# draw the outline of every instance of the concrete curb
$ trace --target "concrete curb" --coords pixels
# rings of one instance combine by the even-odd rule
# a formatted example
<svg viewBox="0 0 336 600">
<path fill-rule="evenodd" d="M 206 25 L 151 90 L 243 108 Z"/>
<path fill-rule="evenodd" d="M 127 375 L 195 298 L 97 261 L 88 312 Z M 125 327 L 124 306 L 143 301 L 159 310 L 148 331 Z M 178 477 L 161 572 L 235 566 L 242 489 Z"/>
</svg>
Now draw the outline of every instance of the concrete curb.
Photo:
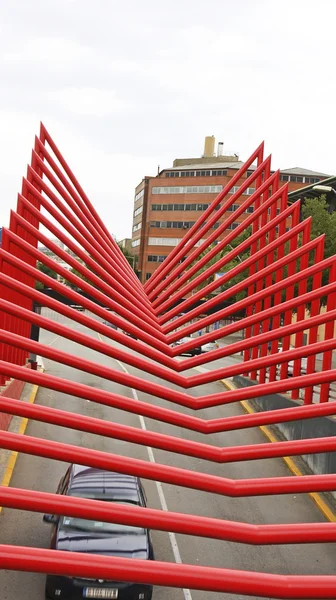
<svg viewBox="0 0 336 600">
<path fill-rule="evenodd" d="M 11 480 L 18 456 L 18 452 L 12 451 L 9 455 L 7 461 L 3 474 L 2 480 L 0 486 L 9 486 Z M 17 421 L 14 425 L 15 432 L 24 435 L 28 424 L 28 419 L 23 417 L 21 418 L 10 415 L 5 415 L 10 417 L 9 422 L 7 429 L 11 426 L 12 419 Z M 22 400 L 30 403 L 34 403 L 36 398 L 39 387 L 38 385 L 32 386 L 27 400 Z M 18 382 L 22 384 L 20 396 L 25 385 L 25 382 Z M 0 506 L 0 515 L 3 507 Z M 15 379 L 12 384 L 17 383 Z M 7 391 L 3 395 L 7 396 Z M 44 368 L 39 369 L 43 372 Z M 18 387 L 16 388 L 13 389 L 19 389 Z"/>
<path fill-rule="evenodd" d="M 331 509 L 320 494 L 311 492 L 309 495 L 326 519 L 331 522 L 336 522 L 336 514 Z M 245 412 L 249 414 L 252 414 L 259 411 L 270 410 L 274 409 L 275 407 L 255 406 L 255 402 L 247 401 L 240 401 L 240 404 Z M 296 476 L 302 476 L 304 475 L 292 458 L 288 457 L 282 457 L 282 459 L 291 472 Z M 234 390 L 240 387 L 246 387 L 255 384 L 246 378 L 240 378 L 246 381 L 245 385 L 236 385 L 235 378 L 233 378 L 234 382 L 226 380 L 221 380 L 221 383 L 229 390 Z M 272 443 L 281 441 L 280 437 L 278 438 L 270 431 L 268 427 L 263 426 L 259 426 L 259 428 L 268 441 Z M 280 401 L 290 402 L 294 403 L 285 396 L 275 395 L 280 397 Z M 306 455 L 301 457 L 304 462 L 308 463 L 306 457 L 311 455 Z M 277 424 L 273 429 L 280 431 L 284 435 Z M 298 439 L 296 438 L 284 436 L 288 439 Z M 308 465 L 315 474 L 317 472 Z M 303 421 L 296 421 L 295 423 L 303 423 Z M 284 408 L 284 405 L 276 407 L 279 408 Z M 291 422 L 286 425 L 291 425 Z"/>
<path fill-rule="evenodd" d="M 5 396 L 9 398 L 19 400 L 23 391 L 24 385 L 25 387 L 25 382 L 19 380 L 13 379 L 8 382 L 0 392 L 0 396 Z M 5 413 L 0 413 L 0 430 L 4 430 L 7 431 L 10 425 L 12 419 L 12 415 Z M 28 364 L 26 368 L 30 368 L 30 364 Z"/>
</svg>

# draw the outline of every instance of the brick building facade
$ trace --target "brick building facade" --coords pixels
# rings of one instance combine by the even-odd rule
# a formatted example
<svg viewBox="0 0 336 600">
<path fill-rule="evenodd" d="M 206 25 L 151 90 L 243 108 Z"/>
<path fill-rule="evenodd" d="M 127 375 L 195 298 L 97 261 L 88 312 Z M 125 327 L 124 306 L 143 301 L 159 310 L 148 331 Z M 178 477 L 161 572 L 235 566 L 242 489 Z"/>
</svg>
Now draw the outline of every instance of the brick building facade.
<svg viewBox="0 0 336 600">
<path fill-rule="evenodd" d="M 132 234 L 132 252 L 137 258 L 137 267 L 141 281 L 145 282 L 169 253 L 173 247 L 177 245 L 184 234 L 197 220 L 200 215 L 236 173 L 243 164 L 236 155 L 224 156 L 219 153 L 214 157 L 214 138 L 206 138 L 204 155 L 200 158 L 175 159 L 173 167 L 160 171 L 156 177 L 146 176 L 135 189 Z M 288 182 L 290 192 L 310 184 L 316 183 L 329 176 L 324 174 L 298 168 L 281 171 L 280 179 L 283 183 Z M 243 214 L 231 226 L 232 230 L 247 217 Z M 246 190 L 245 195 L 252 195 L 256 188 L 252 187 Z M 244 179 L 240 179 L 232 191 L 236 191 Z M 235 203 L 230 210 L 235 210 Z M 253 166 L 248 175 L 254 170 Z"/>
</svg>

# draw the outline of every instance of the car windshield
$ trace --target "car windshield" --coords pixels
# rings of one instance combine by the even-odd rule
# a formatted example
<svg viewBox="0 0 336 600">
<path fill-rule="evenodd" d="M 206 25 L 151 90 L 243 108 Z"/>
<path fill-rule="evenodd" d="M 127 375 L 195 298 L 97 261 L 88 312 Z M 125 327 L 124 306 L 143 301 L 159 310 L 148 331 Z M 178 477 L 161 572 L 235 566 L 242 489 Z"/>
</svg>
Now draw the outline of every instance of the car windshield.
<svg viewBox="0 0 336 600">
<path fill-rule="evenodd" d="M 99 521 L 65 516 L 67 517 L 62 517 L 61 526 L 62 529 L 74 529 L 79 531 L 92 532 L 114 533 L 123 534 L 131 534 L 136 535 L 145 533 L 144 529 L 138 527 L 115 523 L 111 523 Z M 127 500 L 122 502 L 115 502 L 119 504 L 127 504 Z M 135 503 L 128 503 L 131 504 Z"/>
</svg>

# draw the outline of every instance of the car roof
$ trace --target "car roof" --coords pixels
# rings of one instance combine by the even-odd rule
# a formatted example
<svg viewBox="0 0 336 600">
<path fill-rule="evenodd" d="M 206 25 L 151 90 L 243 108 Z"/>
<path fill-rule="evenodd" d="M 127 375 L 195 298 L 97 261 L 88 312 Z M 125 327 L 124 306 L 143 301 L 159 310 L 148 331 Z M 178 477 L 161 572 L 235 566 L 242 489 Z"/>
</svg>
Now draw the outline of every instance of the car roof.
<svg viewBox="0 0 336 600">
<path fill-rule="evenodd" d="M 140 481 L 137 477 L 80 465 L 72 464 L 68 493 L 72 495 L 98 494 L 112 500 L 122 500 L 139 503 L 140 498 L 139 491 L 140 485 Z"/>
</svg>

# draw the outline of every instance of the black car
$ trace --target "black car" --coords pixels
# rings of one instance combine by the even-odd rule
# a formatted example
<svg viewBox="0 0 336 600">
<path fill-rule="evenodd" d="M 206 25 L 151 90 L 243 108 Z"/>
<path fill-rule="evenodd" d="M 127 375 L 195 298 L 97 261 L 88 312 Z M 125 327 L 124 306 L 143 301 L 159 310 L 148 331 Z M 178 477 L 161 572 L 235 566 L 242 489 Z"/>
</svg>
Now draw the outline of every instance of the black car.
<svg viewBox="0 0 336 600">
<path fill-rule="evenodd" d="M 107 523 L 79 518 L 50 515 L 44 515 L 44 521 L 53 524 L 50 548 L 58 550 L 89 553 L 140 559 L 154 560 L 153 549 L 148 529 L 112 523 Z M 57 493 L 66 495 L 141 506 L 146 506 L 146 496 L 140 480 L 136 477 L 77 465 L 71 465 L 58 485 Z M 150 600 L 152 596 L 152 586 L 148 585 L 78 578 L 53 575 L 47 575 L 46 584 L 46 598 L 52 600 L 76 600 L 88 598 L 97 598 L 125 600 Z"/>
<path fill-rule="evenodd" d="M 187 350 L 181 351 L 179 355 L 191 355 L 189 356 L 200 355 L 202 352 L 202 348 L 199 346 Z M 195 341 L 195 338 L 189 337 L 184 337 L 176 341 L 174 345 L 179 346 L 186 343 L 191 341 Z"/>
<path fill-rule="evenodd" d="M 116 330 L 119 328 L 114 324 L 108 321 L 105 320 L 101 322 L 103 323 L 103 324 L 108 326 Z"/>
</svg>

